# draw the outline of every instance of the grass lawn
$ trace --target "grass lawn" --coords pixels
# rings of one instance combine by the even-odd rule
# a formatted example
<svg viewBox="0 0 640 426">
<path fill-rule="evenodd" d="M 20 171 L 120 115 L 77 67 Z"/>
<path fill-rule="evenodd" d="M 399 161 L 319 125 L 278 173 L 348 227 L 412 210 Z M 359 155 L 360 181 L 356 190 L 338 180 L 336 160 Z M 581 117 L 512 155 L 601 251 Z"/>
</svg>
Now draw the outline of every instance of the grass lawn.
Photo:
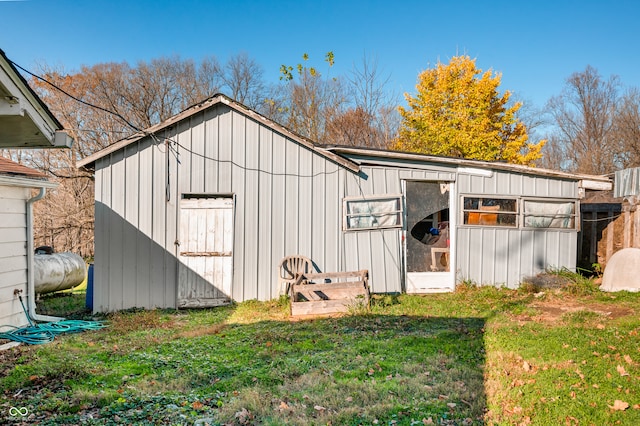
<svg viewBox="0 0 640 426">
<path fill-rule="evenodd" d="M 370 313 L 355 312 L 336 318 L 289 319 L 287 301 L 248 302 L 228 307 L 200 310 L 119 312 L 108 316 L 107 329 L 57 337 L 53 343 L 37 346 L 22 346 L 0 352 L 0 423 L 49 424 L 106 424 L 415 425 L 431 424 L 464 425 L 494 424 L 499 425 L 640 425 L 640 294 L 598 292 L 590 283 L 539 293 L 534 288 L 511 290 L 461 285 L 455 293 L 423 296 L 376 296 Z M 63 312 L 83 317 L 84 294 L 43 299 L 40 313 Z"/>
</svg>

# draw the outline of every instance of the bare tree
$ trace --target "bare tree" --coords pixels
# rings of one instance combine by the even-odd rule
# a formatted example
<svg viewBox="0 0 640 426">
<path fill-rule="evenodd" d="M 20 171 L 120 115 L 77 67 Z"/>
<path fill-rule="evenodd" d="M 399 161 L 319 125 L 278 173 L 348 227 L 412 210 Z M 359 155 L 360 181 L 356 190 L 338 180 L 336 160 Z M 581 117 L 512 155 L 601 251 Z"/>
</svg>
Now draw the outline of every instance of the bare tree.
<svg viewBox="0 0 640 426">
<path fill-rule="evenodd" d="M 376 132 L 372 125 L 373 118 L 360 106 L 355 108 L 351 108 L 335 116 L 327 125 L 327 135 L 326 140 L 334 145 L 369 146 L 373 146 L 372 142 L 376 136 Z"/>
<path fill-rule="evenodd" d="M 222 77 L 225 86 L 229 91 L 228 95 L 235 100 L 255 110 L 259 109 L 264 102 L 266 96 L 265 85 L 263 79 L 264 72 L 262 67 L 244 52 L 230 58 L 225 65 Z"/>
<path fill-rule="evenodd" d="M 597 70 L 589 66 L 582 72 L 572 74 L 567 80 L 562 94 L 551 99 L 548 104 L 556 129 L 553 135 L 555 154 L 561 154 L 563 168 L 570 171 L 594 174 L 607 174 L 621 167 L 620 156 L 621 148 L 615 134 L 615 118 L 620 86 L 618 78 L 613 76 L 604 82 Z"/>
<path fill-rule="evenodd" d="M 619 155 L 619 162 L 625 167 L 640 167 L 640 90 L 637 88 L 630 88 L 623 96 L 618 107 L 615 125 L 615 134 L 622 146 Z"/>
<path fill-rule="evenodd" d="M 390 75 L 383 76 L 378 67 L 378 62 L 376 58 L 363 56 L 360 64 L 354 67 L 347 79 L 349 84 L 349 92 L 351 96 L 351 103 L 356 107 L 348 111 L 350 118 L 347 122 L 352 125 L 360 125 L 361 129 L 352 129 L 348 133 L 360 135 L 357 140 L 346 141 L 351 145 L 357 145 L 378 148 L 387 148 L 392 140 L 396 137 L 400 122 L 400 116 L 397 111 L 398 96 L 388 91 L 388 84 L 390 80 Z M 353 119 L 358 116 L 358 120 Z M 343 121 L 342 125 L 347 124 Z"/>
</svg>

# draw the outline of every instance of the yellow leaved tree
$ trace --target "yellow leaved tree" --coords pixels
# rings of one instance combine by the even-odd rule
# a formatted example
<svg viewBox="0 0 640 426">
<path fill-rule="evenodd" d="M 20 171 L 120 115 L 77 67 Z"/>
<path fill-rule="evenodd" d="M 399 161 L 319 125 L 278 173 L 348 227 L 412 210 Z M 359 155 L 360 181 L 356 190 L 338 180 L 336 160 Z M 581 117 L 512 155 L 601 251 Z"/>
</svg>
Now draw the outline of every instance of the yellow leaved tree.
<svg viewBox="0 0 640 426">
<path fill-rule="evenodd" d="M 403 120 L 398 137 L 392 145 L 392 149 L 410 152 L 491 161 L 500 161 L 533 166 L 542 155 L 541 150 L 546 140 L 533 144 L 528 142 L 527 128 L 516 115 L 522 104 L 507 105 L 511 94 L 508 91 L 501 95 L 498 91 L 501 78 L 500 74 L 493 75 L 491 70 L 484 72 L 476 67 L 475 60 L 467 56 L 457 56 L 452 58 L 449 64 L 438 63 L 435 68 L 425 70 L 418 76 L 417 95 L 404 94 L 409 108 L 398 107 Z"/>
</svg>

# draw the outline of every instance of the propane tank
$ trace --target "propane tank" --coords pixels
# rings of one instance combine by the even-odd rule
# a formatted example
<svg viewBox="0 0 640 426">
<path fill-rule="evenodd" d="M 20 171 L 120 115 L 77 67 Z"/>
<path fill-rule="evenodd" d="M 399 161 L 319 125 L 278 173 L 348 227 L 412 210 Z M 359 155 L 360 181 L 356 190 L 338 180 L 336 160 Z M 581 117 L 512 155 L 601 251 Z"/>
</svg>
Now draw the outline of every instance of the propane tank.
<svg viewBox="0 0 640 426">
<path fill-rule="evenodd" d="M 69 252 L 46 254 L 38 254 L 34 255 L 34 282 L 35 292 L 39 294 L 49 293 L 72 288 L 80 284 L 84 281 L 86 272 L 86 266 L 84 260 L 79 255 Z"/>
</svg>

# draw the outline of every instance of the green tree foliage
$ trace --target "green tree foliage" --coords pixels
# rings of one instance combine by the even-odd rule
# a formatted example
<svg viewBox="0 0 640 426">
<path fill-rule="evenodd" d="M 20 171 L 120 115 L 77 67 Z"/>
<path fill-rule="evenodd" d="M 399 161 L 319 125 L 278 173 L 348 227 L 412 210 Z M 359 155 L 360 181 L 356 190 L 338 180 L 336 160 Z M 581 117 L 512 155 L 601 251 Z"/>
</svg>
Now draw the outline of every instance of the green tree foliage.
<svg viewBox="0 0 640 426">
<path fill-rule="evenodd" d="M 398 138 L 391 148 L 404 151 L 491 161 L 504 161 L 516 164 L 535 165 L 535 161 L 541 158 L 541 149 L 546 141 L 540 141 L 536 144 L 528 143 L 527 128 L 516 115 L 522 104 L 518 103 L 509 106 L 510 92 L 499 95 L 498 88 L 501 78 L 500 74 L 493 75 L 491 70 L 484 72 L 476 67 L 475 61 L 467 56 L 457 56 L 452 58 L 449 64 L 438 63 L 435 68 L 425 70 L 418 76 L 417 95 L 404 94 L 409 108 L 398 107 L 403 120 Z"/>
</svg>

